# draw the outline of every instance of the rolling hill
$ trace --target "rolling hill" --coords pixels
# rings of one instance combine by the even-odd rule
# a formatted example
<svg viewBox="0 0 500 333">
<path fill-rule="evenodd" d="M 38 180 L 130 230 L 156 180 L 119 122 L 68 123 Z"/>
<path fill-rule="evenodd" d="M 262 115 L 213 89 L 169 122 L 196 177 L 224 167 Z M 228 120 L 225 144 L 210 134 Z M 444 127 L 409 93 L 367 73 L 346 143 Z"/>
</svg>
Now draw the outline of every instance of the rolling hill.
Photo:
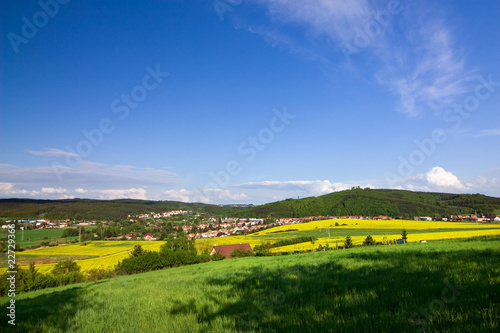
<svg viewBox="0 0 500 333">
<path fill-rule="evenodd" d="M 341 191 L 320 196 L 298 199 L 289 199 L 241 210 L 237 215 L 241 217 L 249 216 L 268 217 L 298 217 L 326 215 L 340 216 L 351 215 L 374 216 L 381 215 L 410 218 L 414 216 L 448 216 L 454 214 L 469 214 L 477 212 L 479 214 L 500 214 L 500 198 L 490 197 L 479 194 L 458 194 L 418 192 L 399 190 L 377 189 L 357 189 Z"/>
<path fill-rule="evenodd" d="M 461 194 L 418 192 L 400 190 L 378 189 L 356 189 L 341 191 L 315 197 L 311 197 L 300 199 L 289 199 L 257 206 L 249 205 L 245 207 L 230 205 L 214 205 L 199 203 L 189 203 L 174 201 L 156 201 L 125 199 L 113 200 L 70 199 L 66 200 L 3 199 L 0 199 L 0 217 L 21 219 L 25 218 L 72 219 L 124 219 L 129 214 L 136 214 L 152 212 L 161 212 L 178 209 L 195 211 L 213 215 L 226 216 L 271 218 L 288 217 L 322 216 L 331 215 L 338 216 L 351 215 L 374 216 L 383 215 L 397 217 L 411 218 L 415 216 L 447 216 L 455 214 L 469 214 L 474 213 L 490 215 L 500 215 L 500 198 L 486 196 L 481 194 Z"/>
</svg>

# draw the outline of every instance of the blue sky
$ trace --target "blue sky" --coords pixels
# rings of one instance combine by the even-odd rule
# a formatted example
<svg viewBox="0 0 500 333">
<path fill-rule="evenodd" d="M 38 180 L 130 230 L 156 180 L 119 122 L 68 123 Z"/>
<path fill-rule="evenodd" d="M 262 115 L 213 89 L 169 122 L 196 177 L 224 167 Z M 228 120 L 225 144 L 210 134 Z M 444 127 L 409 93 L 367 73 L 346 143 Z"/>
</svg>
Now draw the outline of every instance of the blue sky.
<svg viewBox="0 0 500 333">
<path fill-rule="evenodd" d="M 294 1 L 277 0 L 155 1 L 104 1 L 58 0 L 26 1 L 1 1 L 0 150 L 0 197 L 54 198 L 130 198 L 217 203 L 263 203 L 289 198 L 321 195 L 355 186 L 463 193 L 480 193 L 500 197 L 500 62 L 500 1 L 391 1 L 339 0 Z"/>
</svg>

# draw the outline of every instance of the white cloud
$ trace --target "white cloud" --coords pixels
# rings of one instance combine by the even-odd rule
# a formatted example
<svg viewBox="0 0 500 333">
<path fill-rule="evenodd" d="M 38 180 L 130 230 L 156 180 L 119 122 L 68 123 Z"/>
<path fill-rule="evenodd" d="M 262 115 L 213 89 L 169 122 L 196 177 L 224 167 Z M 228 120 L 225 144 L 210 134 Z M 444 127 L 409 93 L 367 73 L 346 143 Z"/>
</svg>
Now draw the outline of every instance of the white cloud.
<svg viewBox="0 0 500 333">
<path fill-rule="evenodd" d="M 436 186 L 440 188 L 444 188 L 463 189 L 465 188 L 458 178 L 453 173 L 449 172 L 438 166 L 432 168 L 427 172 L 426 177 L 427 181 L 430 186 Z"/>
<path fill-rule="evenodd" d="M 95 190 L 94 192 L 98 194 L 100 199 L 104 199 L 108 200 L 125 198 L 134 199 L 138 199 L 147 200 L 147 191 L 143 188 L 129 188 L 127 189 L 107 189 Z"/>
<path fill-rule="evenodd" d="M 65 166 L 59 166 L 55 168 L 49 166 L 31 167 L 19 167 L 14 165 L 0 164 L 0 173 L 3 177 L 4 182 L 0 183 L 0 197 L 15 197 L 34 198 L 55 199 L 71 197 L 82 197 L 102 199 L 130 198 L 147 199 L 146 187 L 153 193 L 161 193 L 165 187 L 174 186 L 178 180 L 178 175 L 169 171 L 150 168 L 141 168 L 125 165 L 109 165 L 84 161 L 78 167 L 72 168 Z M 62 178 L 58 179 L 58 173 Z"/>
<path fill-rule="evenodd" d="M 41 193 L 46 194 L 57 194 L 68 193 L 68 190 L 60 187 L 56 188 L 50 187 L 42 187 L 41 192 Z"/>
<path fill-rule="evenodd" d="M 477 177 L 463 181 L 460 180 L 457 176 L 441 167 L 435 166 L 426 172 L 405 178 L 395 179 L 391 179 L 391 188 L 402 189 L 414 191 L 450 192 L 453 193 L 480 193 L 493 196 L 500 196 L 500 179 L 496 178 Z"/>
<path fill-rule="evenodd" d="M 360 185 L 354 184 L 349 184 L 337 182 L 333 183 L 327 180 L 306 181 L 300 180 L 302 181 L 272 181 L 250 182 L 238 185 L 237 186 L 242 188 L 253 189 L 279 190 L 282 191 L 301 191 L 303 196 L 316 196 L 326 194 L 337 191 L 345 190 Z M 370 187 L 368 184 L 363 187 Z"/>
<path fill-rule="evenodd" d="M 57 188 L 61 186 L 68 187 L 82 188 L 84 183 L 87 187 L 92 186 L 95 188 L 114 188 L 121 187 L 125 184 L 135 187 L 150 186 L 170 186 L 176 183 L 178 179 L 178 175 L 172 172 L 166 170 L 149 168 L 141 168 L 125 165 L 112 165 L 83 161 L 79 166 L 74 168 L 62 165 L 33 167 L 21 167 L 13 165 L 0 164 L 0 173 L 6 182 L 16 184 L 23 184 L 23 187 L 33 187 L 37 188 L 46 187 L 50 187 Z"/>
<path fill-rule="evenodd" d="M 184 189 L 176 190 L 168 190 L 163 192 L 161 197 L 164 199 L 187 202 L 200 202 L 209 203 L 232 202 L 236 202 L 247 199 L 247 195 L 243 193 L 234 193 L 229 190 L 225 189 L 211 188 L 200 190 L 188 190 Z"/>
<path fill-rule="evenodd" d="M 31 189 L 17 189 L 15 185 L 10 183 L 0 183 L 0 196 L 5 197 L 16 197 L 42 199 L 63 199 L 79 197 L 79 194 L 86 194 L 86 197 L 106 200 L 126 198 L 135 199 L 147 199 L 147 194 L 146 189 L 142 188 L 112 189 L 85 189 L 81 188 L 71 189 L 59 187 L 56 188 L 52 187 L 46 187 Z"/>
<path fill-rule="evenodd" d="M 44 150 L 43 151 L 39 151 L 27 150 L 27 152 L 33 155 L 40 156 L 61 157 L 72 156 L 74 157 L 78 156 L 77 154 L 54 148 L 44 148 Z"/>
<path fill-rule="evenodd" d="M 0 182 L 0 194 L 5 193 L 10 193 L 14 187 L 14 184 L 12 183 L 8 183 Z"/>
<path fill-rule="evenodd" d="M 479 137 L 497 136 L 500 136 L 500 128 L 495 128 L 497 129 L 492 129 L 482 130 L 476 135 Z"/>
</svg>

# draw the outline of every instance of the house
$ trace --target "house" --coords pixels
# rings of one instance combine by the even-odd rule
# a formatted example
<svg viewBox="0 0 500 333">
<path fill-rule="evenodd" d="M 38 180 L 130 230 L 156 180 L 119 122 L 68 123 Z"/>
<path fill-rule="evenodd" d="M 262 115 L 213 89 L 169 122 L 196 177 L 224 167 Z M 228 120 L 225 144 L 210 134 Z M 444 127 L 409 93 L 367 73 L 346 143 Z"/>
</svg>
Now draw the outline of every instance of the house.
<svg viewBox="0 0 500 333">
<path fill-rule="evenodd" d="M 494 219 L 494 222 L 500 222 L 500 216 L 496 216 Z"/>
<path fill-rule="evenodd" d="M 216 245 L 215 244 L 210 253 L 210 255 L 214 255 L 215 253 L 223 255 L 227 258 L 231 258 L 232 257 L 232 253 L 236 250 L 245 251 L 243 252 L 250 251 L 253 253 L 253 251 L 251 247 L 248 243 L 240 244 L 222 245 L 218 246 Z"/>
<path fill-rule="evenodd" d="M 146 233 L 148 234 L 145 234 L 143 238 L 145 239 L 143 240 L 154 240 L 154 235 L 150 233 Z"/>
<path fill-rule="evenodd" d="M 129 240 L 133 238 L 133 234 L 129 234 L 131 233 L 127 234 L 126 233 L 125 237 L 128 241 Z"/>
</svg>

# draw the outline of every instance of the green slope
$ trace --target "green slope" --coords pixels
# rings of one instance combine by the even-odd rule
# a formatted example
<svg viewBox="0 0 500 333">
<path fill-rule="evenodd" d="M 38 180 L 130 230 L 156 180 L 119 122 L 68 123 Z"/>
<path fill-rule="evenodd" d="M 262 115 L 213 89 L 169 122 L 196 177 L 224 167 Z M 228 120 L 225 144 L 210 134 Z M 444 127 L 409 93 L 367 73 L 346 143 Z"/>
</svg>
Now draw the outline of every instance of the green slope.
<svg viewBox="0 0 500 333">
<path fill-rule="evenodd" d="M 297 217 L 327 215 L 341 216 L 346 215 L 359 215 L 368 216 L 383 215 L 410 218 L 414 216 L 448 216 L 454 214 L 470 214 L 476 212 L 480 214 L 493 214 L 500 211 L 500 198 L 490 197 L 479 194 L 458 194 L 417 192 L 398 190 L 376 189 L 355 189 L 331 193 L 323 196 L 298 199 L 289 199 L 263 205 L 246 208 L 172 201 L 155 201 L 124 199 L 118 200 L 98 200 L 82 199 L 58 200 L 4 199 L 0 199 L 0 217 L 21 219 L 25 218 L 74 219 L 124 219 L 129 214 L 147 213 L 152 211 L 159 212 L 179 209 L 195 211 L 220 216 L 257 217 L 265 218 L 270 217 Z"/>
<path fill-rule="evenodd" d="M 8 331 L 31 332 L 231 332 L 241 331 L 284 332 L 417 332 L 423 329 L 427 332 L 498 332 L 500 299 L 500 237 L 444 241 L 400 246 L 379 246 L 287 256 L 241 258 L 164 270 L 101 281 L 96 284 L 85 283 L 21 294 L 16 297 L 16 327 Z M 4 313 L 0 325 L 0 331 L 7 331 L 7 319 Z M 0 299 L 0 306 L 5 314 L 8 298 Z"/>
<path fill-rule="evenodd" d="M 156 201 L 125 199 L 111 200 L 74 199 L 64 200 L 44 200 L 22 199 L 0 199 L 0 217 L 8 218 L 23 219 L 48 218 L 49 219 L 88 219 L 107 220 L 126 219 L 128 214 L 138 214 L 154 212 L 163 212 L 173 210 L 182 210 L 202 212 L 210 214 L 221 215 L 237 211 L 242 208 L 226 207 L 197 203 L 188 203 L 173 201 Z"/>
<path fill-rule="evenodd" d="M 476 212 L 480 214 L 489 214 L 493 215 L 494 211 L 500 208 L 500 198 L 490 197 L 479 194 L 456 194 L 421 192 L 416 192 L 400 190 L 374 189 L 356 189 L 331 193 L 323 196 L 300 199 L 292 199 L 271 203 L 242 210 L 237 215 L 242 216 L 275 217 L 298 217 L 326 215 L 340 216 L 349 215 L 375 216 L 382 215 L 410 218 L 414 216 L 448 216 L 454 214 L 470 214 Z"/>
</svg>

